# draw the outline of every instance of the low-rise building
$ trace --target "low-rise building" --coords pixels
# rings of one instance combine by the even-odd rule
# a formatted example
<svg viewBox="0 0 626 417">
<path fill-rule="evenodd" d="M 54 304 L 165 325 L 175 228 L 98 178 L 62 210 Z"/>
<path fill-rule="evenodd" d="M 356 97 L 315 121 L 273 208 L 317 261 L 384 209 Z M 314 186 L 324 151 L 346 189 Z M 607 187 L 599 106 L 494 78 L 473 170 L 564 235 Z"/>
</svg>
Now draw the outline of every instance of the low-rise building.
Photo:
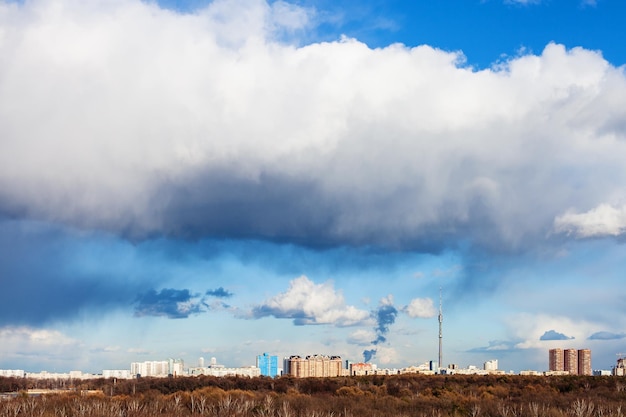
<svg viewBox="0 0 626 417">
<path fill-rule="evenodd" d="M 351 363 L 349 369 L 350 376 L 362 376 L 369 375 L 373 374 L 373 370 L 372 365 L 371 363 Z"/>
<path fill-rule="evenodd" d="M 232 376 L 257 377 L 261 376 L 261 372 L 260 368 L 253 366 L 246 367 L 230 368 L 219 365 L 204 367 L 199 367 L 189 368 L 189 376 L 197 376 L 202 375 L 219 377 Z"/>
</svg>

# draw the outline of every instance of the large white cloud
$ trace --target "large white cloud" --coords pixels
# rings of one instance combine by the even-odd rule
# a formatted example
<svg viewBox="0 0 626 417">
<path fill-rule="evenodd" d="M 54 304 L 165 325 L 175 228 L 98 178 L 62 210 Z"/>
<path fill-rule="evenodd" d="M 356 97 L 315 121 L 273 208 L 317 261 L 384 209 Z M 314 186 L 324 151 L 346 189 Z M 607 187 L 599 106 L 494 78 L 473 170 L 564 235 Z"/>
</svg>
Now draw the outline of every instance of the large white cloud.
<svg viewBox="0 0 626 417">
<path fill-rule="evenodd" d="M 0 2 L 0 210 L 14 215 L 142 234 L 175 232 L 272 238 L 319 242 L 398 245 L 466 238 L 480 244 L 516 248 L 545 237 L 556 218 L 570 208 L 593 207 L 606 200 L 624 198 L 626 139 L 626 78 L 622 69 L 610 66 L 597 52 L 551 44 L 539 55 L 522 55 L 494 69 L 478 71 L 463 66 L 463 56 L 426 46 L 372 49 L 353 38 L 296 47 L 281 41 L 311 24 L 310 11 L 285 3 L 269 4 L 261 0 L 217 1 L 194 14 L 180 14 L 135 0 L 96 2 L 36 0 L 21 4 Z"/>
<path fill-rule="evenodd" d="M 257 318 L 268 316 L 273 316 L 277 318 L 284 318 L 293 319 L 295 324 L 301 325 L 320 324 L 333 324 L 339 326 L 351 326 L 365 323 L 370 318 L 370 313 L 345 304 L 345 300 L 342 293 L 335 290 L 331 282 L 316 284 L 304 275 L 291 281 L 288 290 L 269 299 L 253 309 L 252 315 Z"/>
</svg>

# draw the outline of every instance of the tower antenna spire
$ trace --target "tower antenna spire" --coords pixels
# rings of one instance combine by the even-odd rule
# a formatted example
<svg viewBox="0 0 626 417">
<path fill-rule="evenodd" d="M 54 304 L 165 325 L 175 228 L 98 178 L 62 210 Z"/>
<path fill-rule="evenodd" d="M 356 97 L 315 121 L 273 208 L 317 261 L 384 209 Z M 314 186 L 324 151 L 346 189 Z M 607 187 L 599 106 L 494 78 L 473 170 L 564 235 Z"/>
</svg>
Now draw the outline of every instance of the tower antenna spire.
<svg viewBox="0 0 626 417">
<path fill-rule="evenodd" d="M 439 327 L 439 347 L 438 364 L 438 368 L 440 372 L 443 367 L 442 364 L 442 337 L 443 339 L 442 330 L 443 317 L 442 306 L 442 289 L 440 286 L 439 293 L 439 313 L 438 317 Z"/>
</svg>

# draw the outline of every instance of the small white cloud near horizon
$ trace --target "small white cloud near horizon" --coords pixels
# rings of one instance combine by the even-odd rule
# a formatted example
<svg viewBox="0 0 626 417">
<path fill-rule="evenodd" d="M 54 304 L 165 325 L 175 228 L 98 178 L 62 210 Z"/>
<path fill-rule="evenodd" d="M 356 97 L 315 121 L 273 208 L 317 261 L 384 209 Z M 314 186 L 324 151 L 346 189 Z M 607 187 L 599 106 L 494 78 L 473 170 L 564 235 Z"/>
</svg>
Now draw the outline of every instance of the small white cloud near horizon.
<svg viewBox="0 0 626 417">
<path fill-rule="evenodd" d="M 409 317 L 414 318 L 431 318 L 435 316 L 437 312 L 434 306 L 433 300 L 429 298 L 416 298 L 411 300 L 409 304 L 402 309 Z"/>
<path fill-rule="evenodd" d="M 622 235 L 626 233 L 626 204 L 618 208 L 608 204 L 601 204 L 590 210 L 582 213 L 578 213 L 571 209 L 554 219 L 554 230 L 558 233 L 564 233 L 567 235 L 573 235 L 579 238 L 608 237 L 614 237 Z"/>
</svg>

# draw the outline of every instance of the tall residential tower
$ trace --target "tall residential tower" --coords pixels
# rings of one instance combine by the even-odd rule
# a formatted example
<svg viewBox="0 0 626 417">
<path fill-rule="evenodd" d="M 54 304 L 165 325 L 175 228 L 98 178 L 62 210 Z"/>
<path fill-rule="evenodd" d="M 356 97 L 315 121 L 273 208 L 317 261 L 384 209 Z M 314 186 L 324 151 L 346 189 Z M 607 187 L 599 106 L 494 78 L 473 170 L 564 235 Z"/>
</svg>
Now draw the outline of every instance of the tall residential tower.
<svg viewBox="0 0 626 417">
<path fill-rule="evenodd" d="M 579 375 L 592 375 L 591 360 L 591 349 L 578 349 L 578 371 Z"/>
<path fill-rule="evenodd" d="M 549 349 L 549 371 L 564 371 L 564 362 L 563 349 L 559 348 Z"/>
</svg>

